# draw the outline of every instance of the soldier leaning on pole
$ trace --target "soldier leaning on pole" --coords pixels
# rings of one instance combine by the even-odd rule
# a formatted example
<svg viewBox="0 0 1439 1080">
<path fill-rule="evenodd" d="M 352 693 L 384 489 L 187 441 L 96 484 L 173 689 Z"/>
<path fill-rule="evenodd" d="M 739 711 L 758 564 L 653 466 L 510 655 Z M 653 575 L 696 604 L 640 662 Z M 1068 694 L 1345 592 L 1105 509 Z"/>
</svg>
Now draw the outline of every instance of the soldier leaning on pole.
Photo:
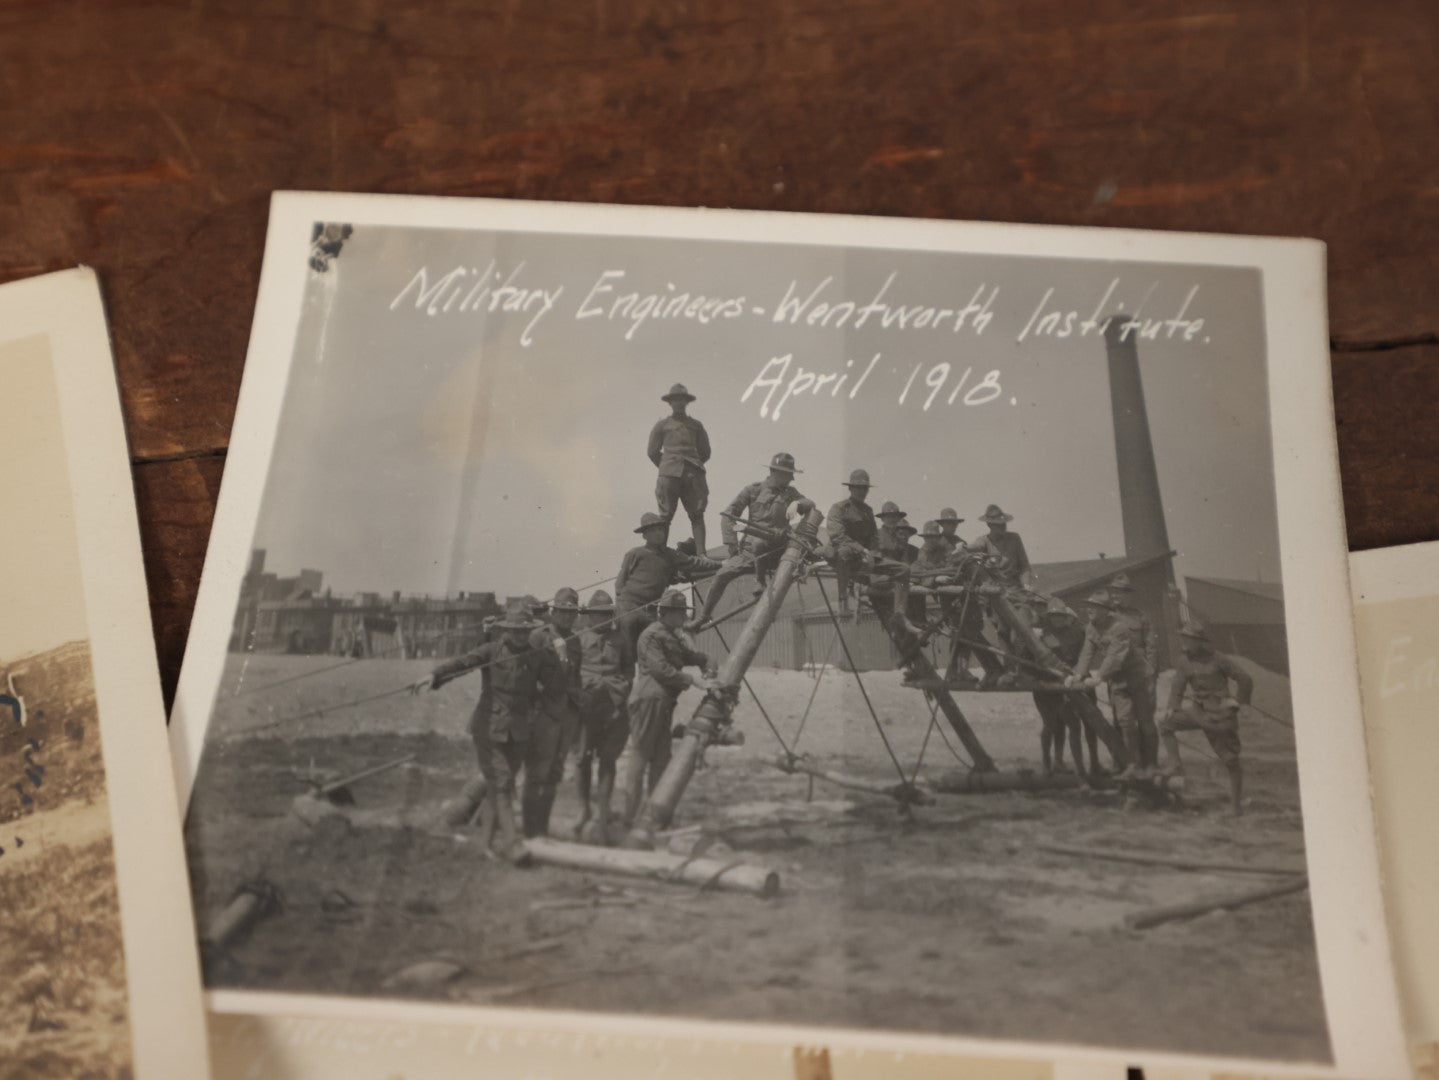
<svg viewBox="0 0 1439 1080">
<path fill-rule="evenodd" d="M 671 589 L 657 603 L 658 620 L 646 627 L 640 636 L 637 675 L 628 703 L 630 730 L 624 754 L 623 787 L 623 821 L 626 829 L 633 825 L 645 793 L 652 790 L 670 761 L 673 714 L 680 693 L 691 686 L 705 690 L 718 689 L 714 665 L 708 656 L 693 649 L 680 632 L 689 610 L 684 594 Z M 702 676 L 684 670 L 688 667 L 701 667 Z"/>
<path fill-rule="evenodd" d="M 1118 616 L 1108 592 L 1100 588 L 1087 599 L 1093 633 L 1087 635 L 1073 675 L 1066 679 L 1066 686 L 1096 687 L 1107 680 L 1116 723 L 1123 736 L 1132 761 L 1126 775 L 1147 775 L 1157 763 L 1157 734 L 1154 723 L 1153 677 L 1147 661 L 1128 622 Z M 1099 664 L 1087 675 L 1097 657 Z"/>
<path fill-rule="evenodd" d="M 485 782 L 482 849 L 488 852 L 498 831 L 500 853 L 514 861 L 523 861 L 527 855 L 516 831 L 513 811 L 516 777 L 526 760 L 538 690 L 538 659 L 529 642 L 533 625 L 522 601 L 513 602 L 494 626 L 501 636 L 436 667 L 430 675 L 410 686 L 411 693 L 436 689 L 478 667 L 481 672 L 481 693 L 469 719 L 469 732 L 474 743 L 480 772 Z"/>
<path fill-rule="evenodd" d="M 687 405 L 696 399 L 683 384 L 676 383 L 662 399 L 671 405 L 672 415 L 659 420 L 650 433 L 647 450 L 648 457 L 657 468 L 656 495 L 657 507 L 668 528 L 679 504 L 683 504 L 691 524 L 696 553 L 703 554 L 707 548 L 704 516 L 708 501 L 706 465 L 711 455 L 710 439 L 700 421 L 687 415 Z"/>
<path fill-rule="evenodd" d="M 668 546 L 665 541 L 667 525 L 659 515 L 648 512 L 642 515 L 640 525 L 633 531 L 643 536 L 644 544 L 629 551 L 624 556 L 615 582 L 618 619 L 627 647 L 626 662 L 632 670 L 636 659 L 638 639 L 643 629 L 654 620 L 654 603 L 684 575 L 718 571 L 722 564 L 701 555 L 689 555 Z"/>
<path fill-rule="evenodd" d="M 826 518 L 825 527 L 829 543 L 831 564 L 835 569 L 839 584 L 841 616 L 849 613 L 848 594 L 849 582 L 865 576 L 870 580 L 869 598 L 885 626 L 889 627 L 893 613 L 905 611 L 911 574 L 908 564 L 884 557 L 878 550 L 879 536 L 875 513 L 866 501 L 871 487 L 869 475 L 865 469 L 854 469 L 845 485 L 850 491 L 849 497 L 832 505 Z M 893 583 L 893 594 L 886 592 L 876 579 Z"/>
<path fill-rule="evenodd" d="M 1180 629 L 1184 655 L 1177 665 L 1170 687 L 1168 705 L 1158 724 L 1158 732 L 1165 749 L 1165 772 L 1182 773 L 1176 732 L 1186 730 L 1201 730 L 1227 771 L 1231 790 L 1231 813 L 1242 816 L 1242 770 L 1240 758 L 1239 710 L 1249 705 L 1253 690 L 1253 679 L 1233 658 L 1214 649 L 1204 628 L 1195 622 Z M 1191 704 L 1182 705 L 1186 690 L 1191 692 Z M 1230 688 L 1231 680 L 1236 687 L 1232 695 Z"/>
<path fill-rule="evenodd" d="M 721 518 L 721 535 L 730 555 L 720 567 L 705 598 L 702 611 L 687 625 L 687 629 L 696 629 L 709 620 L 731 582 L 746 574 L 755 574 L 758 587 L 762 587 L 777 565 L 785 547 L 783 536 L 788 533 L 788 515 L 791 504 L 800 503 L 805 513 L 812 505 L 791 483 L 793 476 L 801 472 L 791 454 L 782 451 L 773 454 L 766 479 L 749 484 L 732 500 Z M 735 524 L 746 517 L 749 524 L 758 527 L 740 540 Z"/>
<path fill-rule="evenodd" d="M 612 797 L 616 779 L 616 765 L 626 743 L 629 729 L 627 706 L 633 666 L 626 662 L 628 647 L 614 618 L 615 608 L 608 593 L 596 589 L 583 609 L 591 624 L 580 632 L 583 698 L 577 780 L 582 815 L 575 831 L 578 838 L 603 844 L 608 842 Z M 591 829 L 591 775 L 593 762 L 598 762 L 597 816 Z"/>
<path fill-rule="evenodd" d="M 523 831 L 527 837 L 547 835 L 551 811 L 563 773 L 565 757 L 578 732 L 582 685 L 581 678 L 582 656 L 579 637 L 573 628 L 579 612 L 578 593 L 573 588 L 561 587 L 549 607 L 549 623 L 532 630 L 529 643 L 536 654 L 538 693 L 525 769 L 521 806 Z"/>
</svg>

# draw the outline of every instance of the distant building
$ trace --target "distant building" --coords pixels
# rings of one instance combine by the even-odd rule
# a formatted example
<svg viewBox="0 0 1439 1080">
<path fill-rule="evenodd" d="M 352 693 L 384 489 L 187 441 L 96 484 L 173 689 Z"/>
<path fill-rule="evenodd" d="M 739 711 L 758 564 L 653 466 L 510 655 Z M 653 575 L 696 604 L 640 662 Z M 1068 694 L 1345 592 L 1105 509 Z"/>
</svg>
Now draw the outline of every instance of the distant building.
<svg viewBox="0 0 1439 1080">
<path fill-rule="evenodd" d="M 1282 585 L 1276 583 L 1222 578 L 1186 576 L 1187 601 L 1191 614 L 1205 625 L 1216 648 L 1245 657 L 1271 671 L 1289 675 L 1286 623 Z"/>
<path fill-rule="evenodd" d="M 310 655 L 333 654 L 357 657 L 390 656 L 401 658 L 457 656 L 480 643 L 483 618 L 502 613 L 494 592 L 462 592 L 453 597 L 406 596 L 366 591 L 341 598 L 322 588 L 323 573 L 308 569 L 289 579 L 264 571 L 265 551 L 257 548 L 243 581 L 230 641 L 231 651 L 277 652 Z"/>
</svg>

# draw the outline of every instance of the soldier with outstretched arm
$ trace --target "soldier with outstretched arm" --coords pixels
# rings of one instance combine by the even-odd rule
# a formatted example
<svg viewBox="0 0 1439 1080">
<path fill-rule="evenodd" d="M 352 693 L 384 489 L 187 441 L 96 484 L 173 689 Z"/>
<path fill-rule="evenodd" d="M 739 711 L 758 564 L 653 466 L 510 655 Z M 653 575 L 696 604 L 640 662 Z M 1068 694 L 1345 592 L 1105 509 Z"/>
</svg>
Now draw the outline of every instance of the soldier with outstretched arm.
<svg viewBox="0 0 1439 1080">
<path fill-rule="evenodd" d="M 791 454 L 782 451 L 774 454 L 769 464 L 767 477 L 744 487 L 729 505 L 721 519 L 721 534 L 729 554 L 711 583 L 701 611 L 688 625 L 688 629 L 697 629 L 710 619 L 731 582 L 745 574 L 754 574 L 761 588 L 777 565 L 785 546 L 790 505 L 798 503 L 805 512 L 812 505 L 792 484 L 793 476 L 800 472 Z M 745 518 L 756 529 L 740 539 L 736 525 Z"/>
<path fill-rule="evenodd" d="M 1252 676 L 1229 656 L 1214 649 L 1204 628 L 1197 623 L 1190 623 L 1180 629 L 1184 656 L 1177 665 L 1170 687 L 1168 705 L 1158 724 L 1158 731 L 1165 750 L 1165 772 L 1182 772 L 1176 732 L 1184 730 L 1201 730 L 1227 772 L 1231 791 L 1231 811 L 1236 816 L 1242 815 L 1242 770 L 1240 757 L 1239 710 L 1250 703 L 1254 685 Z M 1190 692 L 1192 702 L 1186 706 L 1183 702 L 1186 690 Z"/>
<path fill-rule="evenodd" d="M 488 853 L 498 831 L 500 853 L 518 863 L 527 855 L 516 831 L 512 807 L 518 773 L 525 762 L 537 700 L 537 657 L 529 643 L 533 626 L 522 603 L 512 604 L 496 625 L 500 639 L 483 642 L 477 648 L 437 666 L 430 675 L 410 686 L 410 693 L 437 689 L 452 680 L 478 668 L 481 674 L 481 692 L 467 725 L 475 747 L 480 772 L 486 782 L 481 847 Z"/>
</svg>

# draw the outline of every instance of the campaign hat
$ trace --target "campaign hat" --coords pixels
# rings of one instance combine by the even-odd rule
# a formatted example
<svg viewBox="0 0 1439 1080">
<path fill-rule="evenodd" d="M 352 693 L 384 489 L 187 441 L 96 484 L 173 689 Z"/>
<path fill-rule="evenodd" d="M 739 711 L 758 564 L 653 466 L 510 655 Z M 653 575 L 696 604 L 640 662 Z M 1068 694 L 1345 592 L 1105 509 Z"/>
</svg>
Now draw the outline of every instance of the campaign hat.
<svg viewBox="0 0 1439 1080">
<path fill-rule="evenodd" d="M 696 400 L 696 397 L 688 391 L 684 384 L 675 383 L 666 394 L 662 395 L 661 400 L 668 401 L 679 399 L 689 402 Z"/>
<path fill-rule="evenodd" d="M 979 520 L 986 523 L 999 523 L 1008 522 L 1013 520 L 1013 515 L 1006 513 L 996 504 L 990 504 Z"/>
<path fill-rule="evenodd" d="M 943 522 L 951 522 L 961 523 L 967 519 L 959 517 L 956 510 L 951 507 L 945 507 L 939 513 L 938 521 Z"/>
<path fill-rule="evenodd" d="M 1181 626 L 1179 632 L 1181 636 L 1188 637 L 1193 639 L 1207 642 L 1209 639 L 1207 632 L 1203 625 L 1195 621 L 1190 621 Z"/>
<path fill-rule="evenodd" d="M 898 507 L 896 503 L 892 501 L 887 501 L 882 505 L 881 509 L 876 516 L 882 518 L 904 518 L 907 514 Z"/>
<path fill-rule="evenodd" d="M 938 538 L 944 535 L 938 520 L 931 519 L 925 522 L 919 533 L 920 536 L 928 538 Z"/>
<path fill-rule="evenodd" d="M 769 463 L 768 468 L 786 471 L 792 474 L 804 472 L 796 467 L 793 455 L 787 452 L 782 451 L 774 454 Z"/>
<path fill-rule="evenodd" d="M 505 612 L 495 623 L 500 629 L 515 630 L 528 630 L 533 627 L 534 621 L 530 615 L 528 601 L 524 598 L 507 600 Z"/>
<path fill-rule="evenodd" d="M 845 481 L 845 486 L 852 487 L 863 487 L 867 488 L 871 486 L 870 478 L 867 470 L 861 468 L 852 471 L 847 481 Z"/>
<path fill-rule="evenodd" d="M 616 610 L 613 599 L 608 592 L 602 589 L 596 589 L 586 603 L 584 609 L 588 613 L 610 613 Z"/>
<path fill-rule="evenodd" d="M 906 519 L 902 519 L 893 526 L 893 530 L 897 533 L 902 531 L 906 531 L 912 535 L 920 531 Z"/>
<path fill-rule="evenodd" d="M 654 527 L 668 527 L 668 521 L 662 516 L 653 512 L 646 512 L 642 514 L 640 525 L 632 531 L 636 533 L 642 533 Z"/>
<path fill-rule="evenodd" d="M 1122 572 L 1115 575 L 1107 584 L 1107 588 L 1113 591 L 1133 592 L 1133 587 L 1127 574 Z"/>
<path fill-rule="evenodd" d="M 550 606 L 551 610 L 562 611 L 576 611 L 580 610 L 578 591 L 570 587 L 561 587 L 557 591 Z"/>
<path fill-rule="evenodd" d="M 689 610 L 689 605 L 684 594 L 677 590 L 669 589 L 656 603 L 656 608 L 660 611 L 677 609 L 682 610 Z"/>
<path fill-rule="evenodd" d="M 1103 608 L 1107 610 L 1112 610 L 1113 604 L 1112 599 L 1104 589 L 1094 590 L 1086 599 L 1085 603 L 1089 605 Z"/>
</svg>

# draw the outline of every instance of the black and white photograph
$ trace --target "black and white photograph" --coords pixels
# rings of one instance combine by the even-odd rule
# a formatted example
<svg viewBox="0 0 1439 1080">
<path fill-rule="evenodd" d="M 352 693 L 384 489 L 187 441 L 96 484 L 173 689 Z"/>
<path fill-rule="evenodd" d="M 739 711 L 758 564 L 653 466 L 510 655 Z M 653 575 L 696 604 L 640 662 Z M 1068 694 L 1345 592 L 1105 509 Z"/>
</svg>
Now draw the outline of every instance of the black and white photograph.
<svg viewBox="0 0 1439 1080">
<path fill-rule="evenodd" d="M 64 1080 L 75 1077 L 203 1079 L 207 1066 L 196 950 L 174 927 L 191 918 L 159 691 L 144 600 L 144 579 L 128 479 L 128 464 L 99 292 L 93 274 L 79 269 L 0 287 L 0 398 L 6 406 L 0 429 L 0 505 L 6 510 L 0 550 L 0 911 L 0 1078 Z"/>
<path fill-rule="evenodd" d="M 230 462 L 172 724 L 187 807 L 185 835 L 205 980 L 220 1011 L 263 1010 L 266 995 L 795 1029 L 982 1046 L 1337 1069 L 1361 1060 L 1346 963 L 1387 973 L 1387 943 L 1354 934 L 1378 899 L 1371 830 L 1329 840 L 1326 822 L 1370 820 L 1355 717 L 1335 716 L 1357 692 L 1344 638 L 1311 616 L 1345 585 L 1332 430 L 1303 385 L 1326 358 L 1276 354 L 1275 340 L 1323 340 L 1323 306 L 1296 313 L 1275 298 L 1297 292 L 1246 252 L 1323 272 L 1310 248 L 1171 238 L 812 217 L 315 196 L 278 196 Z M 1375 1058 L 1392 1052 L 1392 1001 L 1376 994 Z"/>
</svg>

